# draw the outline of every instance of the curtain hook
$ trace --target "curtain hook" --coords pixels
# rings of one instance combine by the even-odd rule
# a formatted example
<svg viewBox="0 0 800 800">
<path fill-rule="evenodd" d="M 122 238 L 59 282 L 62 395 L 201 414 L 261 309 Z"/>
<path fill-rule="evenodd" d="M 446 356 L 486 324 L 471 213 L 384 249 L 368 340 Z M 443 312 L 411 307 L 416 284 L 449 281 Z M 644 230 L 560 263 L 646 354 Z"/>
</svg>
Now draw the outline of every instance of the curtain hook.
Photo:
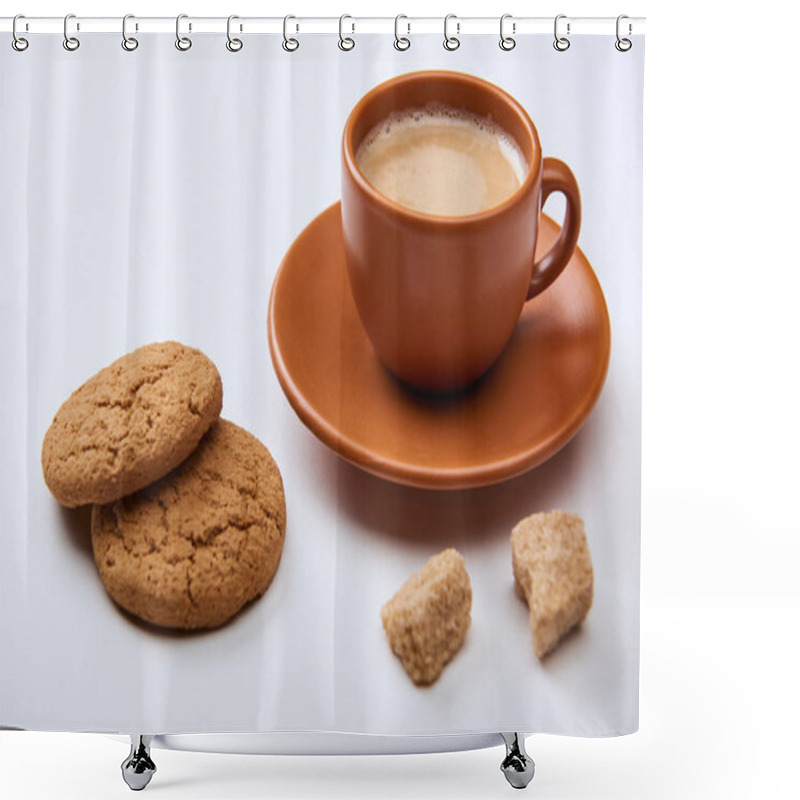
<svg viewBox="0 0 800 800">
<path fill-rule="evenodd" d="M 234 19 L 239 19 L 239 15 L 229 15 L 227 22 L 227 28 L 226 32 L 227 36 L 226 47 L 230 52 L 237 52 L 241 50 L 243 46 L 242 40 L 238 38 L 233 38 L 231 34 L 231 24 Z M 240 32 L 242 29 L 240 25 Z"/>
<path fill-rule="evenodd" d="M 135 19 L 134 15 L 130 14 L 126 14 L 123 18 L 122 23 L 122 41 L 121 45 L 123 49 L 129 52 L 136 50 L 138 47 L 139 43 L 136 38 L 128 36 L 127 31 L 127 23 L 129 19 Z M 135 28 L 138 30 L 138 23 Z"/>
<path fill-rule="evenodd" d="M 80 45 L 80 41 L 75 37 L 69 35 L 68 28 L 69 19 L 75 19 L 77 15 L 70 13 L 65 16 L 64 21 L 64 37 L 63 46 L 67 51 L 76 51 Z M 79 26 L 76 22 L 76 29 L 79 30 Z"/>
<path fill-rule="evenodd" d="M 288 52 L 295 52 L 299 47 L 299 42 L 297 38 L 293 38 L 288 37 L 288 24 L 290 20 L 294 20 L 297 18 L 291 14 L 284 17 L 283 26 L 283 37 L 282 48 Z M 299 32 L 299 25 L 296 25 L 296 32 Z"/>
<path fill-rule="evenodd" d="M 449 51 L 454 51 L 458 49 L 460 45 L 460 41 L 457 36 L 460 32 L 460 25 L 455 14 L 448 14 L 444 19 L 444 38 L 443 47 Z M 452 19 L 456 19 L 456 36 L 449 36 L 449 21 Z"/>
<path fill-rule="evenodd" d="M 499 46 L 503 51 L 512 51 L 516 45 L 516 40 L 511 36 L 506 36 L 504 30 L 506 19 L 513 19 L 511 14 L 503 14 L 500 19 L 500 39 Z M 516 23 L 512 21 L 512 33 L 516 34 Z"/>
<path fill-rule="evenodd" d="M 618 51 L 622 52 L 626 52 L 631 49 L 632 43 L 630 39 L 626 38 L 621 38 L 620 33 L 620 24 L 623 19 L 629 19 L 627 15 L 621 15 L 617 17 L 616 26 L 616 39 L 615 46 Z M 632 26 L 630 22 L 628 24 L 628 34 L 632 34 Z"/>
<path fill-rule="evenodd" d="M 349 51 L 353 49 L 355 45 L 354 39 L 350 37 L 344 37 L 343 32 L 343 24 L 346 19 L 353 20 L 350 14 L 342 14 L 339 20 L 339 40 L 338 45 L 341 50 L 345 51 Z M 355 33 L 355 23 L 351 23 L 351 33 Z"/>
<path fill-rule="evenodd" d="M 410 23 L 406 22 L 407 28 L 407 36 L 403 37 L 399 36 L 399 23 L 401 19 L 408 19 L 405 14 L 396 15 L 394 29 L 394 37 L 395 35 L 394 47 L 399 51 L 404 51 L 409 49 L 411 45 L 410 39 L 406 37 L 410 34 Z"/>
<path fill-rule="evenodd" d="M 570 40 L 567 38 L 559 35 L 558 26 L 559 28 L 559 20 L 568 18 L 565 14 L 560 14 L 555 17 L 554 24 L 554 35 L 555 39 L 553 47 L 560 52 L 566 51 L 570 46 Z M 566 34 L 569 35 L 570 31 L 570 24 L 568 20 L 566 27 Z"/>
<path fill-rule="evenodd" d="M 175 47 L 181 51 L 186 51 L 190 49 L 192 45 L 192 41 L 189 37 L 181 35 L 180 26 L 181 20 L 188 18 L 188 14 L 179 14 L 176 19 L 176 38 Z M 188 29 L 191 30 L 191 24 Z"/>
<path fill-rule="evenodd" d="M 19 19 L 25 19 L 24 15 L 19 14 L 14 16 L 12 26 L 12 46 L 15 51 L 22 52 L 28 48 L 29 44 L 28 40 L 19 36 L 17 30 L 17 23 Z"/>
</svg>

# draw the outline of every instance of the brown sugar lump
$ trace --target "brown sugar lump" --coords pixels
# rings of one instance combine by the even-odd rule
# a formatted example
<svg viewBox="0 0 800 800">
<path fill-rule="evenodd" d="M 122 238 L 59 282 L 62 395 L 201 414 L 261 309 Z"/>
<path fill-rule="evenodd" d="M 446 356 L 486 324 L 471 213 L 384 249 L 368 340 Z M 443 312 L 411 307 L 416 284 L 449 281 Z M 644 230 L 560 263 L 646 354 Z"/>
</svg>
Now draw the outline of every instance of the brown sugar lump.
<svg viewBox="0 0 800 800">
<path fill-rule="evenodd" d="M 222 383 L 216 367 L 201 351 L 169 341 L 144 346 L 118 359 L 86 381 L 59 408 L 44 438 L 41 459 L 45 483 L 58 501 L 65 506 L 74 507 L 90 503 L 107 503 L 143 488 L 178 466 L 195 448 L 202 437 L 219 416 L 222 405 Z"/>
<path fill-rule="evenodd" d="M 427 685 L 437 680 L 446 665 L 460 648 L 471 623 L 472 590 L 469 577 L 462 556 L 452 548 L 431 557 L 419 572 L 412 574 L 397 592 L 381 609 L 381 619 L 391 649 L 398 656 L 410 678 L 418 685 Z"/>
<path fill-rule="evenodd" d="M 105 505 L 95 505 L 92 510 L 92 547 L 102 583 L 115 602 L 132 614 L 157 626 L 182 629 L 214 628 L 226 623 L 246 604 L 263 594 L 271 583 L 280 562 L 286 527 L 284 488 L 278 468 L 266 447 L 247 431 L 221 418 L 213 425 L 194 452 L 179 467 L 158 482 L 137 493 Z"/>
<path fill-rule="evenodd" d="M 593 596 L 593 569 L 583 522 L 578 515 L 560 511 L 538 513 L 521 520 L 514 528 L 511 535 L 513 571 L 516 589 L 529 606 L 530 626 L 535 653 L 540 659 L 554 648 L 565 634 L 584 621 L 591 607 Z"/>
</svg>

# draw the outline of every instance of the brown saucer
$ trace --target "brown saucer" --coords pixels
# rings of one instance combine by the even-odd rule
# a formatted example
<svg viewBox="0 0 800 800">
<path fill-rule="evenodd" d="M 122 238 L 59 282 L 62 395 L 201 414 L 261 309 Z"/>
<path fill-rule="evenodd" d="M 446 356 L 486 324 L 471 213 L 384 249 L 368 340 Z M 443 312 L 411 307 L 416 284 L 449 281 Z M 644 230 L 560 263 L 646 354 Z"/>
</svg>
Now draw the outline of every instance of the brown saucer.
<svg viewBox="0 0 800 800">
<path fill-rule="evenodd" d="M 606 376 L 610 353 L 610 323 L 602 290 L 585 256 L 578 250 L 552 287 L 526 304 L 511 341 L 491 370 L 468 390 L 444 398 L 422 394 L 401 384 L 379 361 L 362 326 L 349 288 L 342 241 L 340 207 L 338 202 L 316 217 L 299 235 L 284 258 L 272 287 L 268 321 L 270 352 L 279 381 L 294 410 L 315 435 L 345 459 L 375 475 L 399 483 L 426 488 L 451 489 L 481 486 L 513 477 L 550 458 L 576 434 L 598 398 Z M 561 228 L 542 214 L 536 254 L 551 247 Z"/>
</svg>

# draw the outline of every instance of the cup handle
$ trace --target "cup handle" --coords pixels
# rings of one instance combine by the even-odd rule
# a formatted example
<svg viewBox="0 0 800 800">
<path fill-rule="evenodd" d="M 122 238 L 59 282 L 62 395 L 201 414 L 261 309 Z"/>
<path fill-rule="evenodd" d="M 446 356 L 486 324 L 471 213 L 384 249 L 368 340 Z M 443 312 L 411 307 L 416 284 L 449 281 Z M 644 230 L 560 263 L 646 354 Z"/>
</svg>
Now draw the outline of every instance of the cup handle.
<svg viewBox="0 0 800 800">
<path fill-rule="evenodd" d="M 581 222 L 581 202 L 579 188 L 573 173 L 565 163 L 555 158 L 545 158 L 543 162 L 541 207 L 552 192 L 557 191 L 562 192 L 566 198 L 566 209 L 562 229 L 553 247 L 540 259 L 534 263 L 528 292 L 526 300 L 533 298 L 551 285 L 570 260 L 577 244 Z"/>
</svg>

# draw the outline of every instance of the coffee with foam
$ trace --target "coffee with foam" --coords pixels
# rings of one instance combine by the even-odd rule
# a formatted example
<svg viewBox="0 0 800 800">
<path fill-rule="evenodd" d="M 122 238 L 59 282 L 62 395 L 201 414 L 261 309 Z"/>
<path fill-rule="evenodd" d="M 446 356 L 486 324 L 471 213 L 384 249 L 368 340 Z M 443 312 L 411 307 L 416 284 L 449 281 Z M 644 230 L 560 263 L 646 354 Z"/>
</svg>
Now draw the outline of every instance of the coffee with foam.
<svg viewBox="0 0 800 800">
<path fill-rule="evenodd" d="M 499 205 L 518 190 L 528 173 L 528 165 L 514 138 L 492 120 L 458 109 L 438 104 L 393 113 L 370 131 L 356 151 L 356 162 L 360 171 L 372 186 L 398 204 L 417 211 L 442 216 L 462 216 L 479 213 Z"/>
</svg>

